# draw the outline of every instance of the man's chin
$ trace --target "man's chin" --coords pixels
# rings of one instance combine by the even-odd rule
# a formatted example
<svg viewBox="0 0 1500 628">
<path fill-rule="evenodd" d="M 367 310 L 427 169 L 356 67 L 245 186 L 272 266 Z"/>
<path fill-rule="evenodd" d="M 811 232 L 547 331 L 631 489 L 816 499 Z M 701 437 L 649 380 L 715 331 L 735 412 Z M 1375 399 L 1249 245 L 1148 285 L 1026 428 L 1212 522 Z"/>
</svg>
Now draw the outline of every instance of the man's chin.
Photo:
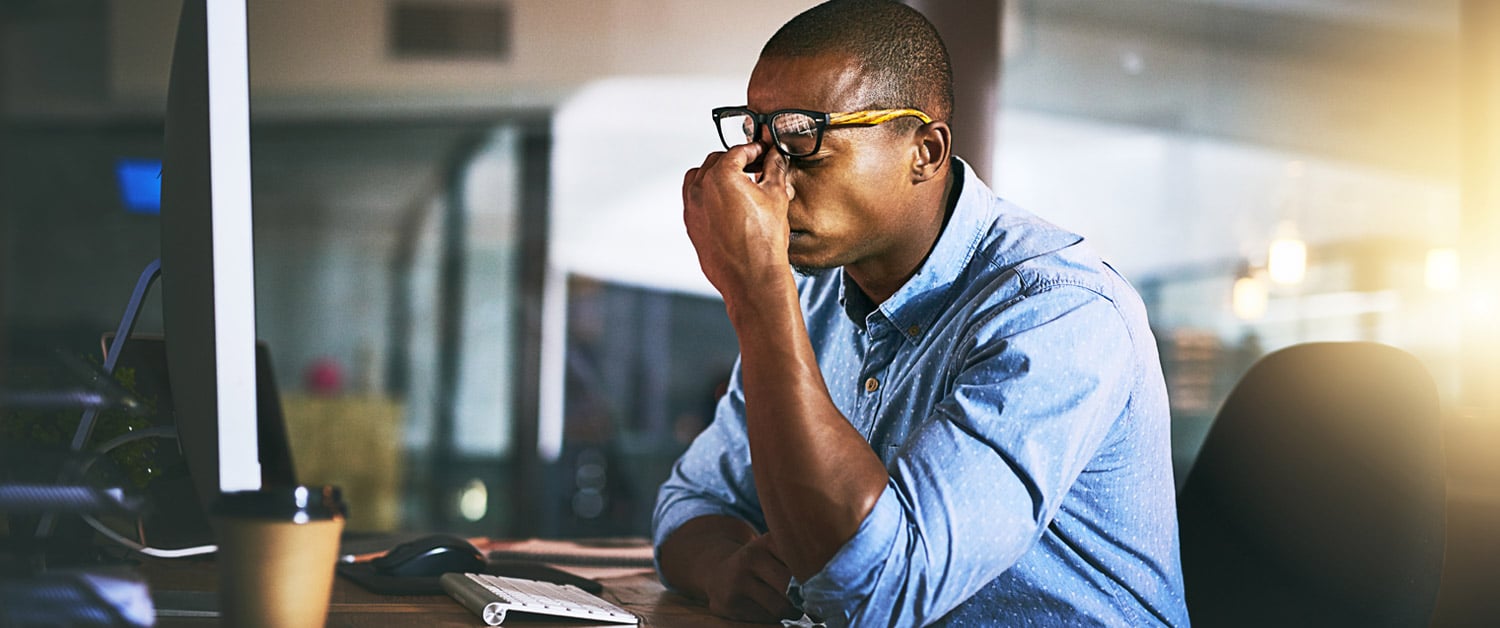
<svg viewBox="0 0 1500 628">
<path fill-rule="evenodd" d="M 796 252 L 796 244 L 794 240 L 787 253 L 787 257 L 792 265 L 792 271 L 805 277 L 809 277 L 824 270 L 828 270 L 828 265 L 824 264 L 820 264 L 812 259 L 807 259 L 807 255 L 799 255 Z"/>
<path fill-rule="evenodd" d="M 798 274 L 804 276 L 812 276 L 835 267 L 837 267 L 824 262 L 793 256 L 789 261 L 792 269 Z"/>
<path fill-rule="evenodd" d="M 810 277 L 817 274 L 824 269 L 815 267 L 805 266 L 797 264 L 792 264 L 791 267 L 794 272 L 799 275 L 805 277 Z"/>
<path fill-rule="evenodd" d="M 819 260 L 813 255 L 814 251 L 809 250 L 812 243 L 808 241 L 804 233 L 793 231 L 788 253 L 791 268 L 798 274 L 804 276 L 811 276 L 834 267 L 825 260 Z"/>
</svg>

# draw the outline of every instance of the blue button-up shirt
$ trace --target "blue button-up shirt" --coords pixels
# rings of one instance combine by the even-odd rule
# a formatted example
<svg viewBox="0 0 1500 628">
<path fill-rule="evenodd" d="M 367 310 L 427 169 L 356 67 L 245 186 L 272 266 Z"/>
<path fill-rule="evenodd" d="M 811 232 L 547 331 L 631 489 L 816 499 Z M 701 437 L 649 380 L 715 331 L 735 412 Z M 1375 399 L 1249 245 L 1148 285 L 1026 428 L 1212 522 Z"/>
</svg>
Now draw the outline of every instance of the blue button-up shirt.
<svg viewBox="0 0 1500 628">
<path fill-rule="evenodd" d="M 839 268 L 801 279 L 799 292 L 811 341 L 834 403 L 883 461 L 890 476 L 884 492 L 852 538 L 799 590 L 806 611 L 831 625 L 1070 626 L 1188 625 L 1178 551 L 1167 398 L 1157 351 L 1141 300 L 1127 282 L 1074 235 L 994 196 L 963 162 L 954 160 L 960 195 L 934 249 L 916 274 L 886 302 L 873 305 Z M 713 422 L 685 452 L 660 490 L 653 526 L 657 546 L 682 524 L 698 516 L 725 513 L 766 530 L 752 475 L 739 368 Z"/>
</svg>

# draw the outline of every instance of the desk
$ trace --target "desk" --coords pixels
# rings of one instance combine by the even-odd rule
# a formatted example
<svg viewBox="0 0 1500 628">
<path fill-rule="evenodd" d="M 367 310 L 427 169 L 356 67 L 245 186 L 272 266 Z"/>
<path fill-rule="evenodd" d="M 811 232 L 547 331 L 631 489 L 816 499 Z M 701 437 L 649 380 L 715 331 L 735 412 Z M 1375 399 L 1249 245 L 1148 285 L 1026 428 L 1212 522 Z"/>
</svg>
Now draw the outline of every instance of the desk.
<svg viewBox="0 0 1500 628">
<path fill-rule="evenodd" d="M 485 626 L 478 617 L 445 595 L 405 596 L 387 596 L 371 593 L 343 577 L 336 577 L 326 626 L 330 628 L 381 627 L 413 627 L 428 628 Z M 605 589 L 601 597 L 641 617 L 641 626 L 732 628 L 764 625 L 729 621 L 710 615 L 706 608 L 665 589 L 651 573 L 600 580 Z M 218 577 L 212 560 L 181 559 L 175 560 L 149 559 L 139 567 L 154 591 L 216 591 Z M 213 626 L 219 623 L 217 619 L 162 618 L 157 623 L 164 628 Z M 543 622 L 523 622 L 510 618 L 503 626 L 528 626 L 604 628 L 610 624 L 590 623 L 573 624 L 550 620 Z"/>
</svg>

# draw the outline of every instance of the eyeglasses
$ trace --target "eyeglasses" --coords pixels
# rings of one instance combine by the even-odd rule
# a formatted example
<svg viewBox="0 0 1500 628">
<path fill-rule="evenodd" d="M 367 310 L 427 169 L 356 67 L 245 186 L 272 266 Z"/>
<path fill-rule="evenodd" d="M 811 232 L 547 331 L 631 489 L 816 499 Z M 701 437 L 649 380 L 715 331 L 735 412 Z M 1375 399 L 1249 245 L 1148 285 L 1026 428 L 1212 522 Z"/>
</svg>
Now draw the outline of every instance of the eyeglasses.
<svg viewBox="0 0 1500 628">
<path fill-rule="evenodd" d="M 754 142 L 760 137 L 762 125 L 769 127 L 773 142 L 779 152 L 788 157 L 805 157 L 816 153 L 820 148 L 824 131 L 829 128 L 847 126 L 873 126 L 904 117 L 915 117 L 925 124 L 933 121 L 928 115 L 916 109 L 886 109 L 836 113 L 819 112 L 797 109 L 785 109 L 759 115 L 746 107 L 717 107 L 711 111 L 721 140 L 726 149 Z"/>
</svg>

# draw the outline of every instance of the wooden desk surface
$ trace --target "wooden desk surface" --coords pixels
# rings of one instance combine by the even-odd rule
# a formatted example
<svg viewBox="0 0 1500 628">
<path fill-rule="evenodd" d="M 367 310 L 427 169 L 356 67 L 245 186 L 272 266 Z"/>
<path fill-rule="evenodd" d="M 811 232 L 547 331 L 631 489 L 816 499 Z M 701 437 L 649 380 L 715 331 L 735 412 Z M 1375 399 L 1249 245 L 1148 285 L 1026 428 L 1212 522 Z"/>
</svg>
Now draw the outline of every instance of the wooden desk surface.
<svg viewBox="0 0 1500 628">
<path fill-rule="evenodd" d="M 331 628 L 384 626 L 433 628 L 484 626 L 479 618 L 446 595 L 388 596 L 371 593 L 344 577 L 336 577 L 331 601 L 327 626 Z M 709 614 L 705 607 L 665 589 L 651 573 L 600 580 L 605 589 L 601 597 L 637 615 L 642 619 L 641 626 L 681 627 L 744 627 L 761 625 L 724 620 Z M 211 560 L 153 560 L 142 563 L 140 569 L 154 591 L 216 591 L 218 587 L 215 565 Z M 507 619 L 503 626 L 522 626 L 533 625 L 561 628 L 572 626 L 601 628 L 609 625 L 591 622 L 574 624 L 551 620 L 543 622 L 525 622 L 513 617 Z M 218 619 L 160 618 L 157 625 L 167 628 L 219 625 Z"/>
</svg>

